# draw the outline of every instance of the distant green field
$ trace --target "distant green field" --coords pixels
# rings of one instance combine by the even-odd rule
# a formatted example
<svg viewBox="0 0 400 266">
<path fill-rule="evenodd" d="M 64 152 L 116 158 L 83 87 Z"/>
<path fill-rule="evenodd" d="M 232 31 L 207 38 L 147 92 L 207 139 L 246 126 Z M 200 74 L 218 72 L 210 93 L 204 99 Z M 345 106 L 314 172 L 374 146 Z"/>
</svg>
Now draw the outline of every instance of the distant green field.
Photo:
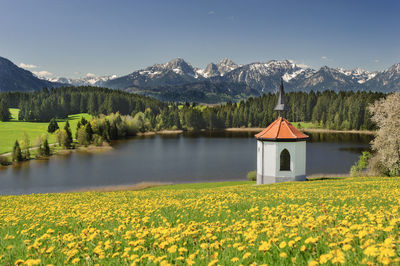
<svg viewBox="0 0 400 266">
<path fill-rule="evenodd" d="M 194 108 L 198 110 L 202 111 L 206 108 L 212 106 L 210 105 L 196 105 Z M 178 109 L 181 109 L 185 106 L 181 104 L 182 105 L 178 105 Z"/>
<path fill-rule="evenodd" d="M 317 128 L 319 127 L 311 122 L 292 122 L 290 123 L 296 127 L 296 128 L 301 128 L 305 129 L 310 128 Z M 300 127 L 299 126 L 300 124 Z"/>
<path fill-rule="evenodd" d="M 0 122 L 0 154 L 11 152 L 16 139 L 17 140 L 21 140 L 25 131 L 30 138 L 31 146 L 36 146 L 36 142 L 37 138 L 43 134 L 48 134 L 49 138 L 49 143 L 55 143 L 56 141 L 55 136 L 47 133 L 48 123 L 36 122 L 28 122 L 18 121 L 18 117 L 19 109 L 10 109 L 12 116 L 12 120 L 9 122 Z M 68 118 L 71 128 L 74 137 L 75 136 L 76 126 L 78 121 L 83 117 L 90 120 L 91 116 L 90 115 L 85 113 L 86 114 L 80 114 L 70 115 Z M 64 126 L 67 119 L 60 119 L 57 121 L 61 129 Z"/>
</svg>

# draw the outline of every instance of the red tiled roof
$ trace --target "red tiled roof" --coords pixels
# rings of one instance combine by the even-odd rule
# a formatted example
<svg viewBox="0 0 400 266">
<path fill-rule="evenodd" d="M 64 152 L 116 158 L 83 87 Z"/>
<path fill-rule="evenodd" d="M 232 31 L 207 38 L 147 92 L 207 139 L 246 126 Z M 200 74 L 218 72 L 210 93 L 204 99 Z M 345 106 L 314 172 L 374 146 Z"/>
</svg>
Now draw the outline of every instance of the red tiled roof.
<svg viewBox="0 0 400 266">
<path fill-rule="evenodd" d="M 256 138 L 262 140 L 273 140 L 277 141 L 282 140 L 305 140 L 309 138 L 309 136 L 300 131 L 292 125 L 291 124 L 290 122 L 285 119 L 281 117 L 280 117 L 273 122 L 272 122 L 269 126 L 259 133 L 255 135 Z"/>
</svg>

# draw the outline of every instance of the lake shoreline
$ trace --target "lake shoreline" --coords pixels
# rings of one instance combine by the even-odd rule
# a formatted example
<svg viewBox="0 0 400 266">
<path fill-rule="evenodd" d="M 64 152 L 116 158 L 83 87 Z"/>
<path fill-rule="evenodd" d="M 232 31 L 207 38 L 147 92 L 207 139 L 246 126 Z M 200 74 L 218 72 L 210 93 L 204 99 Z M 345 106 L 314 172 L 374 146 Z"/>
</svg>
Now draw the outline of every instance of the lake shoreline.
<svg viewBox="0 0 400 266">
<path fill-rule="evenodd" d="M 49 160 L 50 158 L 51 157 L 59 155 L 58 156 L 68 155 L 75 152 L 96 153 L 108 152 L 114 149 L 111 145 L 107 143 L 103 143 L 103 145 L 101 146 L 90 145 L 85 147 L 86 146 L 77 146 L 76 148 L 72 149 L 66 149 L 52 150 L 52 152 L 49 156 L 33 157 L 23 161 L 17 162 L 13 162 L 11 159 L 8 164 L 2 165 L 0 165 L 0 169 L 9 167 L 14 165 L 15 166 L 21 165 L 27 163 L 31 161 L 40 160 Z M 4 154 L 0 154 L 0 156 L 9 157 L 10 157 L 12 153 L 6 153 Z M 38 147 L 33 147 L 29 149 L 29 151 L 33 151 L 38 149 Z M 57 144 L 51 144 L 48 146 L 53 147 L 57 146 Z"/>
<path fill-rule="evenodd" d="M 63 191 L 53 192 L 40 192 L 36 193 L 16 194 L 0 194 L 0 196 L 17 196 L 32 195 L 55 194 L 85 193 L 92 193 L 90 192 L 99 193 L 111 192 L 126 191 L 140 191 L 148 189 L 157 187 L 176 186 L 183 186 L 215 184 L 219 184 L 222 186 L 230 185 L 232 183 L 240 184 L 241 183 L 245 184 L 250 182 L 256 185 L 256 181 L 247 180 L 245 177 L 243 180 L 239 180 L 235 179 L 234 180 L 218 181 L 210 181 L 188 182 L 177 183 L 167 182 L 147 181 L 136 183 L 137 184 L 117 185 L 97 186 L 72 189 Z M 294 183 L 309 182 L 327 180 L 338 180 L 352 177 L 348 174 L 314 174 L 309 176 L 308 176 L 306 181 L 299 181 L 281 182 L 284 183 Z M 269 184 L 264 184 L 261 186 L 269 185 L 280 184 L 278 183 L 273 183 Z"/>
<path fill-rule="evenodd" d="M 156 187 L 160 186 L 173 185 L 173 183 L 167 182 L 139 182 L 139 183 L 128 185 L 120 185 L 98 186 L 90 187 L 86 188 L 74 189 L 61 192 L 53 192 L 56 193 L 72 193 L 91 192 L 104 192 L 125 191 L 136 191 L 143 190 L 149 188 Z"/>
<path fill-rule="evenodd" d="M 376 131 L 362 130 L 335 130 L 331 129 L 315 128 L 302 128 L 298 130 L 300 130 L 304 132 L 317 133 L 341 133 L 360 134 L 364 134 L 373 135 L 377 132 Z M 245 132 L 256 133 L 260 132 L 266 128 L 259 128 L 253 127 L 255 128 L 228 128 L 224 129 L 224 131 L 231 132 Z"/>
</svg>

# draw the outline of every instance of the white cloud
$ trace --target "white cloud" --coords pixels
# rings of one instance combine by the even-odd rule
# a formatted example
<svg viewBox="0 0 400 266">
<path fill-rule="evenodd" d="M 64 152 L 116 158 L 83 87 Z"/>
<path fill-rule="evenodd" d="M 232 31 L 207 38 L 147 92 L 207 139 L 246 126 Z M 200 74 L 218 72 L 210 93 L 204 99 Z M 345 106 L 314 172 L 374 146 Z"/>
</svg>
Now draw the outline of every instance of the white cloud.
<svg viewBox="0 0 400 266">
<path fill-rule="evenodd" d="M 18 65 L 18 66 L 22 68 L 29 69 L 37 68 L 39 66 L 32 64 L 26 64 L 22 62 Z"/>
<path fill-rule="evenodd" d="M 32 73 L 36 75 L 38 77 L 43 78 L 47 78 L 51 76 L 52 75 L 53 75 L 52 73 L 44 70 L 42 71 L 33 71 Z"/>
<path fill-rule="evenodd" d="M 216 12 L 212 10 L 208 12 L 208 15 L 214 15 L 215 13 Z"/>
<path fill-rule="evenodd" d="M 98 76 L 97 75 L 92 73 L 88 73 L 87 72 L 86 77 L 91 78 Z"/>
<path fill-rule="evenodd" d="M 329 59 L 325 56 L 322 56 L 321 59 L 323 60 L 327 60 Z"/>
<path fill-rule="evenodd" d="M 297 63 L 295 64 L 301 68 L 311 68 L 309 65 L 301 63 Z"/>
<path fill-rule="evenodd" d="M 376 60 L 372 60 L 376 63 L 380 62 L 380 60 L 378 59 L 374 59 Z"/>
</svg>

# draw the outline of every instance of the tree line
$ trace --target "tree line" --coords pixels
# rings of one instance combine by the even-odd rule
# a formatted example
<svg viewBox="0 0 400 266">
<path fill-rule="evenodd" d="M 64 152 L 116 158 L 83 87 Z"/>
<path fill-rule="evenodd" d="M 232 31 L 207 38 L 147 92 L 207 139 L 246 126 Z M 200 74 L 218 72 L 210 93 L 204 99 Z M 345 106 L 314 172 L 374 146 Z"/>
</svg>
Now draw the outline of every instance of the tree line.
<svg viewBox="0 0 400 266">
<path fill-rule="evenodd" d="M 94 87 L 62 87 L 54 89 L 31 92 L 12 92 L 0 94 L 0 106 L 7 102 L 7 107 L 20 108 L 19 120 L 28 121 L 49 121 L 56 118 L 66 118 L 69 114 L 88 113 L 94 116 L 111 114 L 117 112 L 121 115 L 128 115 L 136 117 L 139 131 L 170 129 L 206 129 L 211 130 L 235 127 L 265 127 L 277 118 L 278 113 L 273 111 L 278 95 L 269 93 L 257 98 L 252 98 L 236 103 L 229 102 L 225 104 L 213 106 L 199 106 L 193 103 L 166 103 L 147 97 L 120 91 Z M 294 122 L 312 122 L 317 125 L 324 128 L 343 130 L 370 130 L 375 128 L 375 124 L 371 120 L 371 116 L 367 109 L 368 105 L 386 95 L 382 93 L 372 92 L 356 92 L 346 91 L 336 92 L 332 91 L 312 92 L 290 92 L 285 95 L 288 109 L 285 115 L 288 120 Z"/>
<path fill-rule="evenodd" d="M 167 108 L 166 104 L 151 98 L 121 91 L 95 87 L 66 87 L 47 89 L 31 92 L 14 92 L 2 93 L 0 96 L 0 103 L 3 99 L 7 104 L 9 108 L 20 108 L 18 120 L 26 121 L 47 122 L 54 118 L 67 118 L 69 114 L 88 113 L 92 115 L 107 114 L 118 112 L 124 115 L 145 111 L 146 108 L 150 108 L 155 116 L 159 113 L 160 109 Z"/>
<path fill-rule="evenodd" d="M 308 93 L 304 92 L 291 92 L 286 94 L 285 97 L 288 110 L 285 115 L 288 120 L 294 122 L 304 121 L 305 122 L 311 122 L 324 128 L 343 130 L 368 130 L 374 128 L 374 123 L 371 122 L 371 116 L 367 109 L 368 105 L 385 96 L 383 93 L 369 92 L 352 92 L 346 91 L 337 92 L 332 91 L 314 92 L 312 91 Z M 277 101 L 277 94 L 267 94 L 257 98 L 250 98 L 246 101 L 242 101 L 236 104 L 228 103 L 224 105 L 214 108 L 215 117 L 207 122 L 212 121 L 220 127 L 265 127 L 277 118 L 278 113 L 273 111 Z M 208 117 L 213 116 L 209 110 L 205 110 Z M 217 123 L 224 123 L 223 125 Z"/>
</svg>

